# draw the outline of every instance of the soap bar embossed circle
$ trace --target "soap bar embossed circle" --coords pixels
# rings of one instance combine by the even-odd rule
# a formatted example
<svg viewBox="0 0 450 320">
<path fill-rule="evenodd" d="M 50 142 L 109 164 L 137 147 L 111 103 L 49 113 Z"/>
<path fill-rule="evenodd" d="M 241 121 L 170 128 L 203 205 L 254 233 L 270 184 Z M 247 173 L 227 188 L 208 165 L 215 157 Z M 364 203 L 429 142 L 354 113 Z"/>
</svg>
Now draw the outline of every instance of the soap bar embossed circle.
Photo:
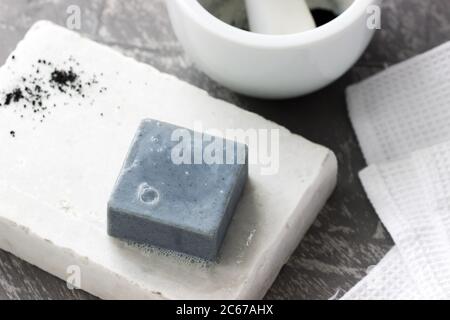
<svg viewBox="0 0 450 320">
<path fill-rule="evenodd" d="M 140 201 L 141 201 L 146 204 L 151 205 L 156 205 L 159 201 L 159 192 L 154 188 L 150 186 L 146 183 L 144 183 L 139 186 L 138 196 Z"/>
</svg>

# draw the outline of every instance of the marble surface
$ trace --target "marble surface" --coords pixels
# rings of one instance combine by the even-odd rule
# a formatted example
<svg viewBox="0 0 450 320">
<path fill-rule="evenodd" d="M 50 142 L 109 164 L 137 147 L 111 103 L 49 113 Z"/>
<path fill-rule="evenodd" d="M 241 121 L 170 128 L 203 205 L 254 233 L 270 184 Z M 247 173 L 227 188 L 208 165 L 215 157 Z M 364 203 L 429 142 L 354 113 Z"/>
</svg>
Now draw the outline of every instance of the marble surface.
<svg viewBox="0 0 450 320">
<path fill-rule="evenodd" d="M 317 220 L 284 268 L 266 296 L 267 299 L 327 299 L 333 296 L 340 296 L 366 274 L 368 268 L 378 262 L 394 244 L 380 222 L 361 187 L 357 172 L 366 166 L 347 115 L 344 91 L 346 86 L 369 76 L 391 65 L 425 51 L 450 39 L 450 3 L 446 0 L 423 1 L 419 0 L 385 0 L 383 6 L 383 25 L 366 53 L 348 73 L 332 85 L 316 93 L 300 98 L 281 101 L 268 101 L 249 98 L 231 92 L 209 79 L 194 67 L 175 38 L 169 23 L 163 0 L 89 0 L 1 0 L 0 5 L 0 65 L 29 28 L 36 20 L 47 19 L 65 26 L 68 17 L 67 10 L 70 5 L 77 5 L 81 10 L 81 32 L 92 39 L 110 45 L 125 54 L 152 65 L 208 91 L 211 95 L 231 102 L 245 109 L 253 111 L 288 128 L 312 141 L 325 145 L 336 153 L 340 165 L 338 187 Z M 89 294 L 78 290 L 69 290 L 64 282 L 0 250 L 0 299 L 94 299 Z"/>
</svg>

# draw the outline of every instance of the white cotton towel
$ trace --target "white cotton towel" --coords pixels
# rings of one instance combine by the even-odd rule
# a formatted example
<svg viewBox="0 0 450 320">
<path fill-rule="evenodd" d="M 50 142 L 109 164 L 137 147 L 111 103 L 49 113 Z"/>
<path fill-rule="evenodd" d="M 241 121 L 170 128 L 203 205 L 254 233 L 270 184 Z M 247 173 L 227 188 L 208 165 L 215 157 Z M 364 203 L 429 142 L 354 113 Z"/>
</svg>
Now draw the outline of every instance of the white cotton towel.
<svg viewBox="0 0 450 320">
<path fill-rule="evenodd" d="M 397 248 L 395 246 L 370 272 L 367 276 L 348 292 L 343 296 L 341 300 L 418 300 L 423 298 L 409 272 L 405 272 L 406 269 L 405 264 Z"/>
<path fill-rule="evenodd" d="M 450 299 L 450 243 L 448 223 L 450 216 L 450 211 L 446 210 L 445 198 L 441 199 L 442 192 L 435 192 L 434 189 L 443 189 L 437 184 L 447 185 L 450 180 L 450 170 L 443 164 L 441 155 L 450 154 L 450 144 L 446 143 L 413 153 L 404 159 L 378 165 L 373 165 L 361 172 L 360 176 L 368 196 L 376 211 L 394 239 L 399 255 L 397 259 L 404 265 L 402 273 L 409 276 L 415 282 L 413 286 L 419 290 L 419 295 L 427 299 Z M 391 285 L 397 290 L 396 280 L 392 279 Z M 394 270 L 398 270 L 400 262 L 396 260 Z M 436 180 L 437 171 L 440 175 L 440 181 Z M 408 294 L 404 292 L 398 294 L 402 296 Z M 388 265 L 383 271 L 390 270 Z M 385 274 L 379 277 L 386 278 Z M 391 296 L 392 292 L 386 293 Z"/>
<path fill-rule="evenodd" d="M 450 42 L 449 42 L 426 53 L 392 67 L 379 74 L 360 83 L 349 87 L 347 91 L 347 98 L 350 117 L 365 157 L 368 163 L 372 164 L 400 158 L 413 151 L 428 147 L 438 143 L 450 140 Z"/>
<path fill-rule="evenodd" d="M 450 103 L 450 42 L 431 51 L 393 67 L 348 89 L 347 95 L 350 117 L 361 145 L 365 157 L 370 166 L 361 172 L 360 176 L 365 189 L 375 209 L 396 243 L 396 248 L 359 284 L 343 297 L 347 299 L 450 299 L 450 142 Z"/>
</svg>

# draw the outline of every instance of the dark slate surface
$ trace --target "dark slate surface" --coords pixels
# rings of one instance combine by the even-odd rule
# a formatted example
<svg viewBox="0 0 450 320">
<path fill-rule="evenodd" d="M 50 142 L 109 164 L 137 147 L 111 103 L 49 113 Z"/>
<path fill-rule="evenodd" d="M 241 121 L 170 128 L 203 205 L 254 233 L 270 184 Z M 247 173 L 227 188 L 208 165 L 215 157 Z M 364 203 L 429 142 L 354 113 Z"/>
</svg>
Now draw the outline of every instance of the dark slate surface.
<svg viewBox="0 0 450 320">
<path fill-rule="evenodd" d="M 366 197 L 357 176 L 358 171 L 366 166 L 346 112 L 344 90 L 346 86 L 375 73 L 393 64 L 423 52 L 450 39 L 450 2 L 446 0 L 384 0 L 383 27 L 376 35 L 367 52 L 352 70 L 332 85 L 318 92 L 305 97 L 282 101 L 266 101 L 244 97 L 233 93 L 210 80 L 195 68 L 183 52 L 172 32 L 164 6 L 164 0 L 6 0 L 0 0 L 0 65 L 29 28 L 37 20 L 45 18 L 65 26 L 67 6 L 75 4 L 82 8 L 82 32 L 94 39 L 114 47 L 125 54 L 152 65 L 206 90 L 213 96 L 229 101 L 279 123 L 296 133 L 332 149 L 337 155 L 339 162 L 339 176 L 338 187 L 317 220 L 280 274 L 265 298 L 272 299 L 325 299 L 349 289 L 360 279 L 365 276 L 367 268 L 378 262 L 393 244 Z M 0 299 L 94 299 L 87 293 L 67 289 L 64 282 L 0 250 Z"/>
</svg>

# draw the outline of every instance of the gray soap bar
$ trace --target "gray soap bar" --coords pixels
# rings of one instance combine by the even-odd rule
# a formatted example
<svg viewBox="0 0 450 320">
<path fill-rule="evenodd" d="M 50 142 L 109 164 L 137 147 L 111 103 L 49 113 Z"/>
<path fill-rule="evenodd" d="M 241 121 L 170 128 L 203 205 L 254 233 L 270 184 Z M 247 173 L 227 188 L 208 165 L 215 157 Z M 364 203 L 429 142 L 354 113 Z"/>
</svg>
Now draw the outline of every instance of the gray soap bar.
<svg viewBox="0 0 450 320">
<path fill-rule="evenodd" d="M 168 249 L 211 260 L 216 258 L 248 176 L 247 145 L 199 133 L 155 120 L 145 120 L 141 123 L 108 204 L 108 234 L 115 237 Z"/>
</svg>

